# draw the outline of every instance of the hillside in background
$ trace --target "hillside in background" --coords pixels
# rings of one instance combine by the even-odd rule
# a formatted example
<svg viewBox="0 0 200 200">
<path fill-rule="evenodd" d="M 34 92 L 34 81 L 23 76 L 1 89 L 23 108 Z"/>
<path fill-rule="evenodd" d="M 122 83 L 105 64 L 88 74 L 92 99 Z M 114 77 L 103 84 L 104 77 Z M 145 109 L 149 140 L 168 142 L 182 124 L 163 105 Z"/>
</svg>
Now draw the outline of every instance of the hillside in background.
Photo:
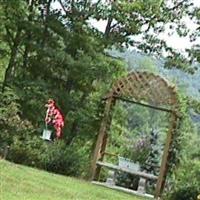
<svg viewBox="0 0 200 200">
<path fill-rule="evenodd" d="M 164 62 L 162 59 L 154 58 L 150 56 L 134 51 L 129 51 L 121 52 L 113 50 L 112 53 L 111 51 L 112 56 L 121 58 L 125 60 L 128 65 L 129 70 L 141 70 L 145 69 L 159 73 L 159 74 L 167 79 L 177 85 L 180 90 L 184 91 L 191 97 L 195 99 L 200 99 L 200 83 L 199 85 L 200 79 L 200 69 L 199 69 L 193 74 L 189 74 L 181 70 L 174 68 L 169 69 L 165 68 L 164 67 Z"/>
</svg>

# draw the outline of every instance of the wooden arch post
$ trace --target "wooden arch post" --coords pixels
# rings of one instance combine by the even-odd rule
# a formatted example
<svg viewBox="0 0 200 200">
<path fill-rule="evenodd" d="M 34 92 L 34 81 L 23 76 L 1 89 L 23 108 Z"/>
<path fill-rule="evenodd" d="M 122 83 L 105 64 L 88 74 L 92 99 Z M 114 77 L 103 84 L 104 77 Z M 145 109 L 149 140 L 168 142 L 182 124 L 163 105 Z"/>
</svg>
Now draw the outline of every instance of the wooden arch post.
<svg viewBox="0 0 200 200">
<path fill-rule="evenodd" d="M 162 160 L 159 175 L 156 186 L 155 194 L 155 198 L 158 199 L 160 197 L 164 187 L 166 179 L 166 177 L 168 170 L 168 163 L 170 152 L 169 153 L 173 140 L 173 135 L 175 134 L 179 118 L 178 117 L 175 113 L 171 113 L 171 118 L 172 122 L 168 132 L 166 141 L 162 158 Z"/>
<path fill-rule="evenodd" d="M 91 171 L 91 176 L 92 180 L 98 180 L 101 169 L 101 166 L 97 166 L 96 163 L 98 161 L 102 161 L 104 156 L 104 154 L 106 147 L 108 134 L 107 132 L 109 128 L 111 121 L 111 117 L 110 113 L 115 100 L 112 95 L 106 99 L 105 107 L 104 112 L 103 118 L 101 123 L 99 132 L 95 148 L 92 160 Z"/>
</svg>

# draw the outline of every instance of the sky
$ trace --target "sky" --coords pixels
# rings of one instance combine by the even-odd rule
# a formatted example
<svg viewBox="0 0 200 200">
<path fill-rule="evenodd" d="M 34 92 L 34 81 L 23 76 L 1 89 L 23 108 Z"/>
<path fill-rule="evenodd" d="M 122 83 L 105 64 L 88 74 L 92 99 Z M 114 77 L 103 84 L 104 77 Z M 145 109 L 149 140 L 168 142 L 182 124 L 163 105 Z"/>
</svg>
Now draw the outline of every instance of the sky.
<svg viewBox="0 0 200 200">
<path fill-rule="evenodd" d="M 184 53 L 185 49 L 187 48 L 191 48 L 195 43 L 191 43 L 189 37 L 180 37 L 176 34 L 170 35 L 168 35 L 168 31 L 166 31 L 166 32 L 160 35 L 160 39 L 164 39 L 170 47 L 172 47 L 178 50 L 183 53 Z M 103 31 L 105 30 L 106 24 L 108 22 L 104 21 L 99 21 L 97 24 L 95 21 L 91 21 L 91 24 L 97 28 L 98 30 Z M 189 28 L 190 28 L 191 32 L 198 26 L 192 21 L 192 20 L 188 18 L 184 18 L 184 21 Z M 194 5 L 200 7 L 200 0 L 193 0 Z M 200 44 L 200 41 L 196 41 L 197 44 L 199 42 Z"/>
<path fill-rule="evenodd" d="M 167 29 L 167 31 L 163 33 L 160 35 L 159 36 L 160 39 L 163 39 L 167 42 L 168 46 L 169 46 L 176 49 L 180 52 L 184 53 L 184 50 L 187 48 L 191 48 L 193 44 L 200 43 L 200 40 L 196 41 L 196 43 L 191 43 L 189 39 L 189 37 L 180 37 L 176 34 L 171 35 L 171 33 L 169 36 L 169 32 Z M 98 29 L 100 31 L 104 32 L 107 22 L 108 21 L 102 20 L 98 21 L 98 22 L 95 20 L 90 20 L 91 25 Z M 184 18 L 183 20 L 192 32 L 197 26 L 193 21 L 188 18 Z M 200 7 L 200 0 L 193 0 L 194 5 Z M 53 6 L 53 7 L 60 8 L 60 7 L 59 3 L 55 3 Z M 140 36 L 137 38 L 140 39 Z"/>
</svg>

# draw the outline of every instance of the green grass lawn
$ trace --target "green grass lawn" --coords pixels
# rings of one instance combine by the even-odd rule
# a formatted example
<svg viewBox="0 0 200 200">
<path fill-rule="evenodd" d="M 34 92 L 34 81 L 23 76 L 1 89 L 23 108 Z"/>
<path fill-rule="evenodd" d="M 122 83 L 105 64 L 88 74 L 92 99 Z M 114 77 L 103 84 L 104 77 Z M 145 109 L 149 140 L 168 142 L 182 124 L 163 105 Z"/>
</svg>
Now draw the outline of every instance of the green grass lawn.
<svg viewBox="0 0 200 200">
<path fill-rule="evenodd" d="M 125 193 L 116 191 L 99 186 L 96 186 L 90 183 L 80 180 L 72 178 L 54 174 L 39 170 L 11 163 L 4 160 L 0 160 L 0 200 L 142 200 L 141 198 L 126 194 Z"/>
</svg>

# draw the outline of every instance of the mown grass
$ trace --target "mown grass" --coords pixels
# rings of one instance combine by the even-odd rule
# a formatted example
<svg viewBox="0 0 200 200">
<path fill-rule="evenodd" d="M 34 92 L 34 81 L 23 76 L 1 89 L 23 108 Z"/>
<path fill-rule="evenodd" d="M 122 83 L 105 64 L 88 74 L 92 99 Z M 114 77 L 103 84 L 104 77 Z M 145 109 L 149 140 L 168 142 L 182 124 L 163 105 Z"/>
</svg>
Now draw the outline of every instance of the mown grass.
<svg viewBox="0 0 200 200">
<path fill-rule="evenodd" d="M 142 200 L 141 198 L 130 195 L 120 192 L 94 185 L 85 181 L 63 176 L 54 174 L 39 170 L 8 162 L 4 160 L 0 160 L 0 200 Z"/>
</svg>

